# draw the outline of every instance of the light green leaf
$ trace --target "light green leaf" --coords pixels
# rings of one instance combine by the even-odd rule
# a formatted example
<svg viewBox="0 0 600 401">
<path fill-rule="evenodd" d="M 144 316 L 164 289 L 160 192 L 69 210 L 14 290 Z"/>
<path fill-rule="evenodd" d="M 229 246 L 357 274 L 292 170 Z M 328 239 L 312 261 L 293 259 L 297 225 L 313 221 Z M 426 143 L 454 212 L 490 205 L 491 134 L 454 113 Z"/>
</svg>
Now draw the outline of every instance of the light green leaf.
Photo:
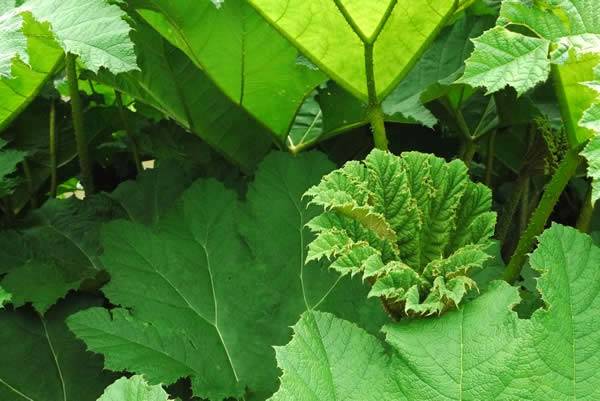
<svg viewBox="0 0 600 401">
<path fill-rule="evenodd" d="M 128 378 L 123 377 L 117 380 L 106 389 L 101 397 L 96 401 L 169 401 L 169 396 L 160 385 L 149 385 L 146 381 L 143 376 L 137 375 Z"/>
<path fill-rule="evenodd" d="M 276 348 L 278 364 L 283 371 L 280 389 L 269 401 L 328 401 L 333 400 L 356 401 L 369 401 L 400 400 L 401 390 L 388 374 L 389 364 L 389 357 L 378 340 L 356 326 L 327 313 L 307 312 L 294 327 L 294 335 L 290 343 L 285 346 Z"/>
<path fill-rule="evenodd" d="M 104 354 L 107 369 L 144 373 L 150 382 L 169 384 L 190 375 L 195 396 L 218 400 L 245 395 L 246 400 L 263 400 L 275 391 L 277 372 L 272 346 L 285 343 L 289 337 L 289 328 L 308 307 L 335 311 L 350 319 L 367 322 L 376 330 L 384 318 L 376 302 L 365 304 L 356 294 L 367 294 L 359 281 L 341 280 L 321 269 L 304 270 L 305 231 L 304 225 L 314 211 L 307 211 L 300 195 L 332 166 L 321 154 L 305 154 L 296 159 L 277 152 L 265 160 L 249 190 L 247 206 L 239 201 L 237 194 L 212 180 L 200 180 L 184 193 L 176 205 L 152 228 L 128 222 L 115 222 L 106 226 L 103 236 L 103 263 L 112 280 L 103 290 L 112 303 L 128 309 L 110 310 L 94 309 L 77 314 L 68 321 L 71 329 L 88 344 L 89 349 Z M 239 227 L 245 239 L 240 238 Z"/>
<path fill-rule="evenodd" d="M 592 180 L 592 204 L 595 204 L 600 198 L 600 135 L 598 135 L 593 138 L 589 142 L 581 153 L 581 154 L 587 161 L 588 166 L 587 169 L 587 174 Z"/>
<path fill-rule="evenodd" d="M 0 7 L 0 78 L 11 78 L 13 62 L 17 56 L 23 62 L 28 63 L 29 59 L 27 52 L 27 40 L 22 30 L 23 22 L 23 18 L 15 7 L 13 2 L 12 6 L 8 5 L 6 9 Z"/>
<path fill-rule="evenodd" d="M 323 114 L 319 104 L 313 95 L 306 99 L 298 113 L 287 138 L 287 145 L 289 150 L 293 153 L 297 153 L 313 143 L 317 142 L 319 138 L 323 135 Z"/>
<path fill-rule="evenodd" d="M 0 73 L 0 97 L 2 101 L 0 108 L 0 131 L 13 121 L 39 93 L 43 87 L 56 71 L 64 58 L 64 50 L 79 55 L 80 59 L 87 68 L 96 71 L 102 66 L 116 73 L 136 69 L 136 58 L 132 43 L 128 36 L 131 28 L 124 20 L 125 13 L 116 5 L 111 5 L 104 0 L 31 0 L 12 12 L 20 14 L 2 22 L 8 30 L 0 29 L 4 35 L 10 35 L 11 50 L 0 50 L 0 70 L 6 72 L 10 61 L 13 66 L 9 78 Z M 16 25 L 23 18 L 22 34 L 14 34 Z M 22 35 L 27 39 L 26 54 L 23 49 Z M 4 47 L 6 38 L 0 37 Z M 19 54 L 20 58 L 14 58 L 15 54 Z M 18 45 L 17 50 L 13 48 Z"/>
<path fill-rule="evenodd" d="M 585 128 L 592 130 L 595 132 L 600 133 L 600 99 L 597 103 L 593 104 L 591 108 L 590 108 L 584 113 L 583 117 L 580 122 L 580 125 Z"/>
<path fill-rule="evenodd" d="M 376 87 L 376 93 L 382 100 L 411 69 L 423 52 L 457 9 L 458 3 L 452 0 L 432 0 L 422 4 L 409 0 L 366 2 L 351 0 L 324 1 L 320 0 L 295 0 L 284 2 L 273 0 L 250 0 L 251 4 L 313 62 L 348 91 L 363 100 L 367 99 L 367 65 L 372 68 Z"/>
<path fill-rule="evenodd" d="M 6 292 L 1 286 L 0 288 L 0 310 L 6 303 L 10 302 L 12 297 L 10 293 Z"/>
<path fill-rule="evenodd" d="M 72 297 L 53 308 L 43 317 L 26 308 L 15 310 L 0 310 L 0 351 L 3 362 L 0 366 L 0 399 L 13 401 L 96 401 L 106 386 L 114 380 L 115 375 L 102 371 L 102 359 L 86 351 L 84 344 L 69 331 L 64 321 L 67 316 L 82 309 L 101 304 L 102 300 L 97 298 L 80 296 Z"/>
<path fill-rule="evenodd" d="M 586 126 L 580 124 L 586 112 L 598 99 L 598 92 L 584 83 L 594 81 L 597 77 L 595 70 L 600 63 L 600 53 L 593 53 L 579 54 L 571 50 L 568 57 L 563 64 L 556 66 L 555 78 L 557 81 L 557 90 L 559 103 L 565 124 L 568 138 L 571 146 L 576 146 L 591 138 L 595 133 Z"/>
<path fill-rule="evenodd" d="M 600 62 L 600 12 L 594 0 L 504 0 L 502 5 L 498 26 L 476 40 L 476 50 L 468 61 L 462 81 L 477 86 L 486 86 L 490 92 L 498 91 L 508 85 L 515 87 L 518 93 L 522 94 L 547 78 L 550 65 L 554 64 L 551 68 L 562 116 L 566 126 L 570 144 L 574 147 L 582 143 L 591 137 L 593 133 L 579 125 L 582 116 L 595 100 L 597 96 L 591 89 L 583 87 L 583 83 L 594 79 L 594 69 Z M 537 38 L 507 30 L 518 25 L 536 34 Z"/>
<path fill-rule="evenodd" d="M 199 69 L 181 51 L 170 44 L 145 23 L 137 23 L 132 37 L 136 44 L 140 71 L 116 75 L 102 70 L 96 79 L 121 91 L 144 103 L 152 106 L 194 134 L 199 136 L 227 158 L 234 161 L 247 170 L 252 170 L 272 145 L 272 137 L 269 131 L 218 89 L 204 72 Z"/>
<path fill-rule="evenodd" d="M 229 99 L 231 103 L 242 107 L 275 135 L 279 141 L 283 144 L 297 112 L 304 100 L 325 77 L 322 73 L 297 63 L 297 51 L 250 6 L 246 0 L 227 0 L 218 8 L 209 0 L 192 2 L 164 0 L 135 0 L 132 5 L 148 23 L 170 42 L 181 49 L 197 67 L 203 71 Z M 253 135 L 244 135 L 250 139 Z"/>
<path fill-rule="evenodd" d="M 329 259 L 332 268 L 343 274 L 362 274 L 368 269 L 366 276 L 374 279 L 374 288 L 370 296 L 382 296 L 394 305 L 396 313 L 425 315 L 442 312 L 459 304 L 467 289 L 475 286 L 467 277 L 471 270 L 480 268 L 489 257 L 486 252 L 494 231 L 495 213 L 491 212 L 491 194 L 489 189 L 469 181 L 466 168 L 460 160 L 447 163 L 438 157 L 412 152 L 403 154 L 399 157 L 383 151 L 373 150 L 363 163 L 352 162 L 324 177 L 319 185 L 311 188 L 306 194 L 325 212 L 307 224 L 318 236 L 309 246 L 308 260 Z"/>
<path fill-rule="evenodd" d="M 26 14 L 22 16 L 24 22 L 22 30 L 27 40 L 28 63 L 24 62 L 21 58 L 15 60 L 11 55 L 12 65 L 12 73 L 10 77 L 0 77 L 0 97 L 2 101 L 0 105 L 0 132 L 9 125 L 30 103 L 37 95 L 58 67 L 63 57 L 63 52 L 56 42 L 47 27 L 34 21 L 30 15 Z"/>
<path fill-rule="evenodd" d="M 503 27 L 496 27 L 486 32 L 478 38 L 473 40 L 475 49 L 471 57 L 467 60 L 465 74 L 458 82 L 465 83 L 475 87 L 486 87 L 489 94 L 500 90 L 510 85 L 516 89 L 518 95 L 522 95 L 526 91 L 547 80 L 550 72 L 550 63 L 548 56 L 550 41 L 545 39 L 526 37 L 520 34 L 512 32 Z"/>
<path fill-rule="evenodd" d="M 594 0 L 533 0 L 529 1 L 513 0 L 504 0 L 502 4 L 501 13 L 499 24 L 505 25 L 509 23 L 526 26 L 540 36 L 550 40 L 554 40 L 588 33 L 600 34 L 600 12 Z"/>
<path fill-rule="evenodd" d="M 305 400 L 330 400 L 352 388 L 357 396 L 350 394 L 339 399 L 391 401 L 512 400 L 542 401 L 551 400 L 594 400 L 600 396 L 598 364 L 600 335 L 594 327 L 595 318 L 600 310 L 600 284 L 597 267 L 600 262 L 600 248 L 594 245 L 590 237 L 572 228 L 555 225 L 540 237 L 540 245 L 530 258 L 531 266 L 539 272 L 538 287 L 547 306 L 535 312 L 530 320 L 520 320 L 512 309 L 519 300 L 517 289 L 503 282 L 494 282 L 484 294 L 457 310 L 435 319 L 406 320 L 386 326 L 384 330 L 388 344 L 395 352 L 388 358 L 382 355 L 383 346 L 365 332 L 330 315 L 305 315 L 295 327 L 295 336 L 291 343 L 278 350 L 278 361 L 283 370 L 282 386 L 272 400 L 280 401 Z M 370 391 L 362 393 L 363 386 L 349 387 L 363 379 L 364 375 L 371 380 Z M 367 372 L 378 372 L 372 379 Z"/>
<path fill-rule="evenodd" d="M 471 38 L 479 35 L 495 22 L 490 18 L 480 18 L 467 17 L 459 19 L 456 23 L 442 31 L 438 37 L 428 48 L 410 72 L 390 94 L 384 101 L 382 105 L 386 121 L 411 124 L 418 123 L 432 128 L 437 122 L 437 118 L 423 105 L 444 95 L 464 66 L 464 61 L 472 50 Z M 311 117 L 318 117 L 322 124 L 315 124 L 301 146 L 295 139 L 295 149 L 301 149 L 313 145 L 319 140 L 323 140 L 361 126 L 368 124 L 367 109 L 361 101 L 332 81 L 325 86 L 320 87 L 316 98 L 321 108 L 311 107 L 311 112 L 305 115 L 301 114 L 297 122 L 305 122 L 300 127 L 306 128 Z M 308 132 L 303 128 L 302 136 Z M 306 102 L 306 107 L 312 100 Z"/>
<path fill-rule="evenodd" d="M 66 52 L 78 55 L 87 69 L 98 71 L 102 66 L 116 73 L 137 69 L 136 58 L 133 45 L 129 37 L 130 27 L 124 19 L 126 14 L 117 6 L 110 4 L 104 0 L 28 0 L 22 9 L 30 12 L 38 22 L 48 22 L 55 37 L 62 48 Z"/>
</svg>

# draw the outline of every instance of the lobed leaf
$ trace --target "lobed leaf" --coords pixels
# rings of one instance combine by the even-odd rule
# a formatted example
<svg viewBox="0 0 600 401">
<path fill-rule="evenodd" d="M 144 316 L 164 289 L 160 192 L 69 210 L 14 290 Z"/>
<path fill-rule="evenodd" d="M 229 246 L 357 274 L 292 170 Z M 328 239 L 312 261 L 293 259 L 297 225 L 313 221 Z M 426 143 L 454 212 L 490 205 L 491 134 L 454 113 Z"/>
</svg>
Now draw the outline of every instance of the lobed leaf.
<svg viewBox="0 0 600 401">
<path fill-rule="evenodd" d="M 4 363 L 0 365 L 0 400 L 68 401 L 96 401 L 106 386 L 115 379 L 115 375 L 103 371 L 101 358 L 86 352 L 84 344 L 75 338 L 65 325 L 65 318 L 71 314 L 88 307 L 100 305 L 102 301 L 98 298 L 81 296 L 71 297 L 55 306 L 43 317 L 28 308 L 13 310 L 5 309 L 0 312 L 0 352 L 3 356 Z"/>
<path fill-rule="evenodd" d="M 530 320 L 520 320 L 512 309 L 520 300 L 516 289 L 501 281 L 493 282 L 486 292 L 457 310 L 438 318 L 406 320 L 385 326 L 386 343 L 393 351 L 385 355 L 384 345 L 361 329 L 330 314 L 307 312 L 294 328 L 294 338 L 287 346 L 277 349 L 279 364 L 283 371 L 281 390 L 270 400 L 282 401 L 347 399 L 388 401 L 477 399 L 505 401 L 514 400 L 541 401 L 552 399 L 594 400 L 600 395 L 600 374 L 595 367 L 600 363 L 598 353 L 600 336 L 593 324 L 600 308 L 600 283 L 597 266 L 600 261 L 600 250 L 589 237 L 572 228 L 554 225 L 541 236 L 538 249 L 531 255 L 530 264 L 539 273 L 538 288 L 547 306 L 535 312 Z M 368 386 L 360 384 L 367 379 Z"/>
<path fill-rule="evenodd" d="M 217 400 L 244 396 L 248 400 L 263 400 L 275 391 L 277 371 L 272 345 L 285 343 L 289 336 L 289 327 L 307 308 L 333 311 L 350 319 L 364 322 L 377 331 L 384 319 L 376 303 L 366 303 L 355 294 L 367 294 L 359 281 L 343 280 L 325 270 L 304 267 L 307 231 L 303 226 L 315 213 L 314 209 L 308 210 L 300 195 L 332 167 L 320 154 L 305 154 L 296 159 L 277 152 L 263 162 L 249 190 L 246 203 L 239 202 L 237 194 L 213 180 L 199 180 L 188 189 L 171 209 L 152 226 L 122 221 L 110 223 L 103 231 L 103 264 L 112 278 L 103 290 L 112 303 L 121 307 L 109 311 L 97 308 L 79 313 L 69 319 L 69 327 L 88 344 L 90 350 L 104 354 L 106 367 L 112 370 L 143 373 L 151 383 L 173 383 L 182 377 L 191 377 L 193 391 L 196 396 Z"/>
</svg>

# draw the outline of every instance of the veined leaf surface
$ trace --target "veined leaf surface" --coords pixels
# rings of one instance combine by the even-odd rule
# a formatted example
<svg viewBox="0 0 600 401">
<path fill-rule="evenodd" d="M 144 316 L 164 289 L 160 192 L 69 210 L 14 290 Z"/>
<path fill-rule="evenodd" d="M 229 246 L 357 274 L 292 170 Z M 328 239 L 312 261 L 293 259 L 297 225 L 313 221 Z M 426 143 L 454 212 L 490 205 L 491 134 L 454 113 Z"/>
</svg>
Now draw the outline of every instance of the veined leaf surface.
<svg viewBox="0 0 600 401">
<path fill-rule="evenodd" d="M 600 310 L 600 283 L 597 266 L 600 262 L 600 248 L 593 244 L 590 237 L 571 228 L 555 225 L 541 236 L 539 248 L 531 256 L 531 266 L 540 273 L 538 288 L 546 303 L 546 308 L 538 310 L 529 320 L 520 320 L 511 308 L 520 301 L 517 290 L 503 282 L 495 282 L 484 294 L 457 310 L 436 319 L 422 319 L 390 324 L 384 330 L 388 343 L 395 351 L 385 356 L 383 345 L 358 327 L 327 314 L 308 311 L 294 328 L 294 338 L 287 346 L 277 349 L 277 358 L 283 372 L 281 389 L 271 400 L 278 401 L 318 400 L 323 401 L 335 399 L 393 401 L 444 401 L 473 399 L 506 401 L 595 400 L 600 396 L 600 373 L 596 368 L 599 362 L 600 336 L 593 323 Z M 369 381 L 368 391 L 358 384 L 363 377 Z"/>
<path fill-rule="evenodd" d="M 303 155 L 296 159 L 276 152 L 263 163 L 249 191 L 247 207 L 237 199 L 237 194 L 214 181 L 200 180 L 185 192 L 175 207 L 153 227 L 122 221 L 109 224 L 104 231 L 103 244 L 105 251 L 102 261 L 112 280 L 103 290 L 112 303 L 131 309 L 89 309 L 69 319 L 70 328 L 94 351 L 105 354 L 107 368 L 143 373 L 151 383 L 173 383 L 181 377 L 191 376 L 194 395 L 215 400 L 245 395 L 247 400 L 263 400 L 276 390 L 277 369 L 272 345 L 285 343 L 289 336 L 289 327 L 307 308 L 316 308 L 335 312 L 352 320 L 367 322 L 375 332 L 384 320 L 378 302 L 366 303 L 357 294 L 367 295 L 360 281 L 341 280 L 317 267 L 304 266 L 306 223 L 310 217 L 301 198 L 302 193 L 333 166 L 318 154 Z M 254 217 L 247 226 L 245 213 Z M 241 241 L 238 227 L 247 240 Z"/>
<path fill-rule="evenodd" d="M 390 0 L 371 2 L 352 0 L 293 0 L 284 2 L 276 0 L 249 0 L 252 5 L 312 61 L 347 90 L 363 100 L 368 99 L 367 71 L 372 69 L 375 80 L 376 92 L 382 100 L 410 70 L 427 47 L 457 9 L 458 0 L 430 0 L 419 2 L 408 0 Z M 367 57 L 366 50 L 372 46 L 372 54 Z"/>
<path fill-rule="evenodd" d="M 305 98 L 325 78 L 322 73 L 297 62 L 297 51 L 244 0 L 227 0 L 218 7 L 209 0 L 190 2 L 182 0 L 136 0 L 133 4 L 138 12 L 149 24 L 174 45 L 180 48 L 223 92 L 233 103 L 243 107 L 261 123 L 272 131 L 282 144 L 285 140 L 297 111 Z"/>
</svg>

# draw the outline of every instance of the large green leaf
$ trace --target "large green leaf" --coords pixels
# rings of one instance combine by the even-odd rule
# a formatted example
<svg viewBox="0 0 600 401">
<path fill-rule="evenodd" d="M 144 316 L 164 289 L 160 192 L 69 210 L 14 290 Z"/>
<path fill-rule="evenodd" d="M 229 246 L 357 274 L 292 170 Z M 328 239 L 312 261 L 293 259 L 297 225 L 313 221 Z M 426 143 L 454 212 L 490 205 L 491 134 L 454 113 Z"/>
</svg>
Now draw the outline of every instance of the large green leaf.
<svg viewBox="0 0 600 401">
<path fill-rule="evenodd" d="M 489 18 L 476 18 L 468 16 L 460 19 L 451 26 L 442 31 L 439 36 L 431 45 L 408 74 L 384 101 L 382 105 L 386 121 L 399 123 L 420 124 L 432 128 L 437 122 L 437 118 L 423 105 L 444 95 L 463 69 L 465 60 L 472 50 L 471 38 L 479 35 L 494 22 Z M 308 99 L 302 107 L 288 138 L 288 148 L 294 153 L 311 146 L 320 141 L 369 123 L 367 110 L 361 101 L 335 83 L 331 81 L 325 86 L 319 88 L 316 96 Z"/>
<path fill-rule="evenodd" d="M 69 331 L 64 321 L 67 316 L 82 309 L 101 304 L 101 299 L 80 296 L 72 297 L 52 308 L 43 318 L 29 309 L 7 310 L 0 311 L 0 352 L 3 362 L 0 366 L 0 399 L 8 401 L 96 401 L 106 386 L 114 379 L 114 375 L 103 371 L 101 358 L 86 351 L 84 344 Z"/>
<path fill-rule="evenodd" d="M 424 3 L 407 0 L 389 0 L 374 2 L 362 2 L 354 0 L 292 0 L 284 2 L 276 0 L 250 0 L 251 4 L 311 60 L 347 90 L 363 100 L 367 99 L 367 72 L 372 69 L 378 96 L 383 99 L 410 70 L 440 30 L 457 9 L 459 2 L 454 0 L 430 0 Z"/>
<path fill-rule="evenodd" d="M 205 72 L 234 104 L 241 106 L 276 135 L 279 141 L 283 143 L 297 111 L 305 98 L 324 78 L 323 73 L 297 62 L 297 51 L 249 6 L 246 0 L 227 0 L 217 8 L 210 0 L 202 0 L 191 3 L 183 0 L 135 0 L 133 5 L 142 17 L 168 40 L 183 51 L 196 65 Z"/>
<path fill-rule="evenodd" d="M 442 159 L 429 155 L 411 152 L 396 156 L 387 152 L 376 150 L 369 154 L 363 163 L 352 162 L 324 177 L 320 184 L 307 192 L 313 203 L 322 207 L 325 211 L 307 224 L 318 236 L 309 246 L 309 260 L 326 259 L 330 261 L 330 268 L 342 274 L 360 275 L 374 283 L 369 295 L 380 297 L 399 314 L 429 315 L 442 312 L 459 304 L 468 289 L 476 286 L 468 276 L 471 270 L 479 269 L 489 257 L 486 253 L 495 224 L 495 213 L 491 212 L 491 190 L 469 180 L 466 166 L 460 161 L 446 162 Z"/>
<path fill-rule="evenodd" d="M 85 67 L 93 71 L 98 71 L 102 66 L 116 73 L 129 71 L 137 68 L 133 44 L 129 38 L 131 28 L 124 19 L 125 14 L 119 7 L 104 0 L 29 0 L 24 5 L 22 9 L 31 13 L 37 21 L 50 24 L 53 35 L 65 52 L 71 53 L 79 56 Z"/>
<path fill-rule="evenodd" d="M 95 71 L 102 67 L 107 68 L 116 73 L 136 69 L 136 58 L 132 43 L 128 36 L 131 28 L 124 20 L 125 13 L 116 5 L 112 5 L 103 0 L 29 0 L 21 7 L 9 11 L 6 15 L 21 13 L 10 22 L 1 23 L 11 37 L 8 51 L 3 48 L 0 52 L 1 68 L 5 73 L 9 62 L 12 62 L 12 69 L 8 75 L 0 73 L 0 97 L 2 101 L 0 108 L 0 131 L 4 128 L 37 96 L 44 85 L 56 71 L 62 62 L 64 54 L 63 50 L 78 55 L 83 64 L 88 68 Z M 24 36 L 27 41 L 27 58 L 22 48 Z M 20 18 L 24 18 L 21 36 L 16 28 L 20 28 Z"/>
<path fill-rule="evenodd" d="M 282 401 L 301 400 L 327 401 L 335 399 L 392 401 L 489 400 L 505 401 L 594 400 L 600 396 L 600 372 L 596 369 L 599 363 L 600 334 L 595 328 L 595 319 L 600 310 L 600 283 L 597 266 L 600 262 L 600 249 L 592 243 L 591 238 L 571 228 L 555 225 L 541 236 L 539 248 L 531 255 L 531 266 L 540 273 L 538 287 L 547 306 L 535 312 L 530 320 L 520 320 L 511 308 L 520 300 L 516 289 L 503 282 L 496 282 L 483 294 L 460 309 L 436 319 L 417 319 L 388 325 L 385 329 L 387 343 L 395 350 L 391 357 L 383 356 L 383 346 L 361 329 L 327 314 L 308 312 L 296 326 L 294 338 L 290 344 L 277 350 L 278 361 L 283 370 L 282 386 L 272 400 Z M 370 377 L 369 391 L 363 390 L 364 386 L 355 387 L 364 376 Z"/>
<path fill-rule="evenodd" d="M 200 137 L 227 157 L 250 171 L 263 156 L 271 145 L 271 137 L 269 131 L 216 87 L 205 73 L 199 69 L 181 51 L 170 44 L 145 24 L 138 23 L 132 37 L 136 44 L 140 71 L 116 75 L 103 71 L 97 75 L 96 79 L 156 108 L 188 130 Z"/>
<path fill-rule="evenodd" d="M 594 78 L 594 67 L 600 64 L 600 12 L 594 0 L 567 0 L 535 1 L 503 0 L 498 26 L 475 40 L 475 51 L 467 62 L 465 73 L 460 81 L 474 86 L 485 86 L 491 93 L 512 85 L 520 95 L 538 84 L 545 81 L 552 69 L 562 114 L 572 146 L 576 146 L 592 136 L 591 131 L 579 125 L 579 121 L 596 97 L 593 91 L 582 84 Z M 523 28 L 533 33 L 535 37 L 524 35 Z M 516 26 L 521 26 L 521 30 L 517 32 L 509 31 Z"/>
<path fill-rule="evenodd" d="M 366 292 L 358 281 L 340 280 L 318 268 L 304 273 L 305 223 L 309 219 L 300 195 L 332 166 L 321 155 L 305 155 L 296 160 L 282 154 L 274 154 L 263 163 L 249 191 L 247 210 L 234 192 L 211 180 L 200 180 L 185 192 L 175 207 L 152 228 L 126 221 L 108 224 L 103 235 L 104 254 L 102 261 L 112 280 L 103 290 L 112 303 L 130 309 L 92 309 L 75 315 L 69 322 L 70 327 L 93 351 L 105 354 L 107 368 L 143 373 L 151 382 L 173 383 L 181 377 L 191 376 L 194 395 L 215 400 L 245 395 L 247 401 L 264 399 L 276 390 L 277 371 L 272 345 L 284 343 L 289 337 L 289 327 L 307 307 L 322 308 L 335 311 L 348 318 L 369 322 L 374 330 L 383 317 L 376 302 L 366 306 L 356 295 Z M 242 241 L 238 232 L 241 223 L 246 241 Z"/>
</svg>

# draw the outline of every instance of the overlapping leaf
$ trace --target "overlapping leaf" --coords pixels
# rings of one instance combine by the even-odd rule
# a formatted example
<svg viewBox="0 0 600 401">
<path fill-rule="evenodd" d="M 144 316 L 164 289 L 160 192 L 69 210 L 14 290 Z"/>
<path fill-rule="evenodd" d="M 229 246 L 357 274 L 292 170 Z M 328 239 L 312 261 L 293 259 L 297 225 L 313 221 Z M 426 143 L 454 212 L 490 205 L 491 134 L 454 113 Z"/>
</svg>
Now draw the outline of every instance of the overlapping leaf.
<svg viewBox="0 0 600 401">
<path fill-rule="evenodd" d="M 109 311 L 98 308 L 79 313 L 69 320 L 70 328 L 86 342 L 90 350 L 105 354 L 106 368 L 142 373 L 153 383 L 173 383 L 181 377 L 191 376 L 194 395 L 213 400 L 245 396 L 246 400 L 264 399 L 275 391 L 277 372 L 272 345 L 285 343 L 289 335 L 289 327 L 307 307 L 334 311 L 353 320 L 368 322 L 374 330 L 383 317 L 377 304 L 365 304 L 358 294 L 367 294 L 359 281 L 342 280 L 318 268 L 306 271 L 304 266 L 305 224 L 311 216 L 301 201 L 301 194 L 331 168 L 331 164 L 318 154 L 304 155 L 298 159 L 275 153 L 263 163 L 249 191 L 247 210 L 234 192 L 211 180 L 200 180 L 185 192 L 175 207 L 152 228 L 126 221 L 108 224 L 103 235 L 104 254 L 102 261 L 112 280 L 103 290 L 112 303 L 126 308 Z M 239 227 L 247 240 L 240 240 Z M 245 212 L 253 218 L 246 223 Z"/>
<path fill-rule="evenodd" d="M 118 6 L 110 4 L 104 0 L 29 0 L 21 7 L 10 10 L 0 18 L 0 36 L 2 47 L 0 52 L 0 97 L 4 100 L 0 110 L 0 130 L 8 125 L 39 93 L 44 85 L 56 71 L 63 59 L 64 51 L 78 55 L 86 68 L 96 71 L 103 67 L 117 73 L 137 69 L 136 58 L 132 42 L 129 38 L 130 27 L 123 18 L 125 14 Z"/>
<path fill-rule="evenodd" d="M 521 94 L 547 79 L 552 68 L 563 116 L 571 144 L 575 146 L 590 138 L 590 131 L 579 126 L 579 122 L 584 112 L 597 97 L 592 90 L 584 87 L 582 83 L 592 80 L 594 67 L 600 63 L 600 13 L 593 0 L 549 0 L 535 1 L 503 0 L 498 26 L 475 40 L 475 51 L 467 62 L 465 73 L 459 82 L 486 87 L 490 93 L 511 85 Z M 529 31 L 530 35 L 509 30 L 516 26 L 520 26 Z"/>
<path fill-rule="evenodd" d="M 102 301 L 97 298 L 80 296 L 69 298 L 53 308 L 43 317 L 26 308 L 14 310 L 7 309 L 0 311 L 0 351 L 4 362 L 0 366 L 0 399 L 13 401 L 55 401 L 59 400 L 70 401 L 96 401 L 106 386 L 114 380 L 115 376 L 103 370 L 101 358 L 85 351 L 85 346 L 67 329 L 64 319 L 71 314 L 88 307 L 100 305 Z"/>
<path fill-rule="evenodd" d="M 408 0 L 371 2 L 350 1 L 296 0 L 284 2 L 273 0 L 250 0 L 251 4 L 313 62 L 348 91 L 363 100 L 367 99 L 367 72 L 372 69 L 377 93 L 382 100 L 410 70 L 426 48 L 457 9 L 459 1 L 449 0 L 430 0 L 421 3 Z"/>
<path fill-rule="evenodd" d="M 224 94 L 210 79 L 206 73 L 196 67 L 192 61 L 144 23 L 138 23 L 132 37 L 136 44 L 140 71 L 115 75 L 103 70 L 96 79 L 121 91 L 144 103 L 153 106 L 188 130 L 200 137 L 227 157 L 250 171 L 265 154 L 272 143 L 269 131 Z"/>
<path fill-rule="evenodd" d="M 294 338 L 287 346 L 277 349 L 277 358 L 283 372 L 281 389 L 271 400 L 281 401 L 342 399 L 347 400 L 407 401 L 417 400 L 430 401 L 468 399 L 505 401 L 514 400 L 538 401 L 555 400 L 594 400 L 600 396 L 600 374 L 596 368 L 600 362 L 598 354 L 600 337 L 593 323 L 600 309 L 600 282 L 597 266 L 600 261 L 600 249 L 592 243 L 591 238 L 571 228 L 554 226 L 540 237 L 540 245 L 531 258 L 532 267 L 542 275 L 537 284 L 547 307 L 536 311 L 530 320 L 520 320 L 511 309 L 519 300 L 517 290 L 502 282 L 495 282 L 487 292 L 461 308 L 439 318 L 407 321 L 386 326 L 385 331 L 388 344 L 392 346 L 394 352 L 386 355 L 383 345 L 360 329 L 331 315 L 313 312 L 306 313 L 294 329 Z M 363 377 L 368 384 L 360 385 Z"/>
<path fill-rule="evenodd" d="M 2 286 L 13 295 L 11 301 L 17 307 L 31 302 L 38 312 L 44 313 L 71 290 L 78 289 L 85 280 L 94 278 L 103 270 L 99 257 L 100 251 L 99 234 L 100 224 L 121 215 L 119 209 L 109 200 L 102 196 L 98 196 L 82 201 L 71 199 L 63 201 L 55 200 L 49 202 L 30 216 L 26 226 L 18 231 L 4 231 L 0 237 L 0 244 L 14 253 L 12 257 L 4 259 L 0 273 L 8 273 L 2 280 Z"/>
<path fill-rule="evenodd" d="M 489 246 L 495 223 L 495 215 L 491 210 L 491 193 L 487 187 L 470 182 L 465 165 L 459 161 L 448 163 L 434 156 L 417 153 L 405 153 L 399 157 L 376 149 L 362 163 L 352 162 L 324 177 L 320 184 L 307 192 L 313 203 L 326 210 L 307 224 L 318 236 L 309 246 L 309 260 L 326 259 L 331 261 L 330 267 L 343 275 L 361 275 L 373 283 L 370 295 L 383 298 L 396 313 L 424 315 L 439 313 L 458 305 L 468 290 L 475 287 L 475 282 L 468 277 L 471 270 L 480 268 L 489 257 L 485 251 Z"/>
<path fill-rule="evenodd" d="M 183 1 L 157 0 L 137 0 L 131 3 L 140 15 L 155 29 L 170 42 L 181 49 L 221 90 L 232 103 L 242 107 L 260 123 L 268 128 L 282 144 L 285 140 L 297 111 L 308 94 L 326 78 L 321 72 L 297 62 L 297 51 L 250 6 L 246 0 L 233 0 L 221 2 L 219 8 L 209 0 L 191 3 Z"/>
<path fill-rule="evenodd" d="M 451 27 L 447 27 L 431 45 L 408 74 L 394 89 L 382 104 L 386 121 L 411 124 L 418 123 L 431 128 L 437 123 L 437 118 L 423 105 L 444 95 L 464 67 L 464 61 L 472 50 L 471 38 L 479 35 L 494 23 L 491 18 L 475 18 L 467 16 L 456 21 Z M 302 107 L 288 138 L 288 148 L 294 153 L 310 146 L 321 140 L 334 136 L 354 128 L 368 124 L 369 119 L 367 110 L 361 101 L 334 82 L 328 82 L 328 84 L 319 88 L 316 98 L 309 98 Z"/>
</svg>

